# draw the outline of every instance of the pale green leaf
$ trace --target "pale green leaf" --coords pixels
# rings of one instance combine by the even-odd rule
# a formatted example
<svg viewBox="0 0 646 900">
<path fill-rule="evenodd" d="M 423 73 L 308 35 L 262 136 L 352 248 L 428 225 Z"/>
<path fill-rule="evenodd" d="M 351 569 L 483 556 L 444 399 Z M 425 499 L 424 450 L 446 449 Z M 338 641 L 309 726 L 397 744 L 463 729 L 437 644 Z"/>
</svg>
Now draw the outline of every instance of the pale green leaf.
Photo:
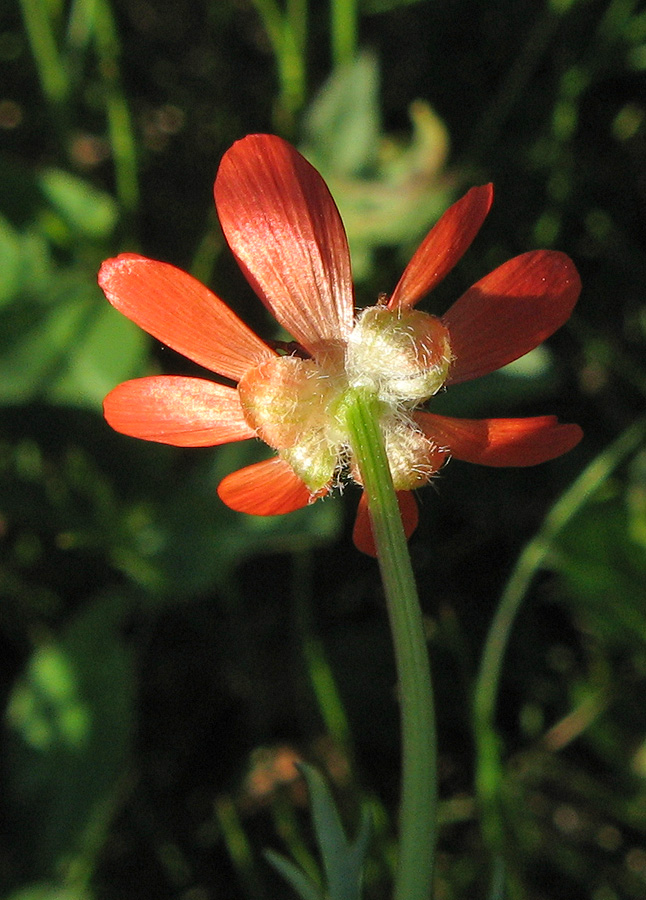
<svg viewBox="0 0 646 900">
<path fill-rule="evenodd" d="M 67 888 L 86 882 L 120 798 L 127 769 L 133 733 L 134 673 L 132 656 L 121 638 L 120 625 L 124 610 L 121 597 L 106 593 L 82 608 L 57 641 L 50 636 L 38 644 L 11 693 L 7 707 L 5 738 L 8 750 L 5 766 L 6 790 L 21 837 L 20 854 L 32 877 L 44 879 L 63 876 Z"/>
<path fill-rule="evenodd" d="M 64 170 L 51 168 L 44 171 L 38 177 L 39 186 L 52 207 L 62 218 L 73 233 L 80 233 L 91 238 L 101 238 L 109 236 L 116 224 L 118 216 L 118 208 L 113 198 L 108 194 L 96 188 L 88 182 Z"/>
</svg>

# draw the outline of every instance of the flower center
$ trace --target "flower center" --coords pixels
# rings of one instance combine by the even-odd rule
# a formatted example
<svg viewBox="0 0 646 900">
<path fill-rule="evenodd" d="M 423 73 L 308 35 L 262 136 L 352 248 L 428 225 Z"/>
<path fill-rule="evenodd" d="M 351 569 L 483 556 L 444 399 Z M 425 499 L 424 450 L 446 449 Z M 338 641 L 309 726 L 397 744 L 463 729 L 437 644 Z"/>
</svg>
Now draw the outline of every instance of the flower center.
<svg viewBox="0 0 646 900">
<path fill-rule="evenodd" d="M 393 311 L 383 307 L 371 307 L 360 313 L 346 347 L 330 342 L 314 348 L 314 359 L 291 356 L 275 357 L 246 372 L 238 386 L 240 401 L 246 420 L 260 438 L 278 451 L 315 495 L 330 488 L 346 473 L 360 483 L 360 475 L 353 461 L 343 412 L 345 396 L 349 390 L 360 388 L 373 392 L 381 402 L 383 411 L 380 421 L 395 488 L 399 490 L 409 490 L 425 484 L 446 458 L 446 453 L 432 444 L 416 425 L 410 411 L 436 393 L 446 380 L 451 360 L 448 332 L 438 319 L 418 311 Z"/>
</svg>

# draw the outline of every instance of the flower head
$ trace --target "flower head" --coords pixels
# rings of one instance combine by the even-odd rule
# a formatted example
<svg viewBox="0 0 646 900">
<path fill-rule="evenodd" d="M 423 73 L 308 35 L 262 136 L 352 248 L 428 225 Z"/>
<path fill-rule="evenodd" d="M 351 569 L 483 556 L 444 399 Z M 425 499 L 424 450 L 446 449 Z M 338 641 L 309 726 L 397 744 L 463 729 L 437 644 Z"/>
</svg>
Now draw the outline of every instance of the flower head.
<svg viewBox="0 0 646 900">
<path fill-rule="evenodd" d="M 487 374 L 531 351 L 567 320 L 580 293 L 580 279 L 569 257 L 555 251 L 531 251 L 508 261 L 464 293 L 440 319 L 413 308 L 421 298 L 436 286 L 467 250 L 488 213 L 493 197 L 492 185 L 473 188 L 444 214 L 417 249 L 390 298 L 355 314 L 348 244 L 339 213 L 322 178 L 293 147 L 275 136 L 252 135 L 236 143 L 223 157 L 215 183 L 215 202 L 225 236 L 248 282 L 296 343 L 263 342 L 208 288 L 173 266 L 128 253 L 103 263 L 98 280 L 111 304 L 170 347 L 237 385 L 231 386 L 200 378 L 160 375 L 128 381 L 116 387 L 105 399 L 105 418 L 118 431 L 136 437 L 181 446 L 206 446 L 259 437 L 278 452 L 274 457 L 227 475 L 217 488 L 220 498 L 233 509 L 257 515 L 283 514 L 307 505 L 347 479 L 362 483 L 344 424 L 344 397 L 357 387 L 373 393 L 380 400 L 380 424 L 407 534 L 417 526 L 417 507 L 410 491 L 426 483 L 449 457 L 492 466 L 528 466 L 555 458 L 573 447 L 582 437 L 578 425 L 559 424 L 554 417 L 470 420 L 450 418 L 427 412 L 420 407 L 441 388 Z M 361 500 L 353 537 L 360 550 L 374 552 L 366 504 Z"/>
</svg>

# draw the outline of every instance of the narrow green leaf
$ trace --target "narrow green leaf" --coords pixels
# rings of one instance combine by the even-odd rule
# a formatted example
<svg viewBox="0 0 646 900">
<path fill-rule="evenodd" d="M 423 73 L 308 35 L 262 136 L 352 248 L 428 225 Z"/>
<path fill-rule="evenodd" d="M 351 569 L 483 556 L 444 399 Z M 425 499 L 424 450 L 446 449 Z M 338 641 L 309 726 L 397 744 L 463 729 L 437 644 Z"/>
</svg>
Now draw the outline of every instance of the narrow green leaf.
<svg viewBox="0 0 646 900">
<path fill-rule="evenodd" d="M 334 799 L 326 782 L 315 768 L 303 764 L 300 768 L 305 778 L 309 789 L 313 820 L 317 839 L 323 861 L 330 900 L 360 900 L 364 861 L 370 836 L 370 822 L 368 814 L 364 811 L 358 838 L 354 844 L 348 841 L 336 807 Z"/>
<path fill-rule="evenodd" d="M 402 6 L 411 5 L 415 3 L 421 2 L 421 0 L 361 0 L 360 7 L 361 11 L 365 14 L 371 14 L 387 12 Z"/>
<path fill-rule="evenodd" d="M 264 855 L 267 860 L 285 879 L 293 888 L 298 895 L 304 900 L 325 900 L 325 895 L 309 877 L 309 876 L 300 869 L 292 862 L 283 856 L 271 850 L 266 850 Z"/>
</svg>

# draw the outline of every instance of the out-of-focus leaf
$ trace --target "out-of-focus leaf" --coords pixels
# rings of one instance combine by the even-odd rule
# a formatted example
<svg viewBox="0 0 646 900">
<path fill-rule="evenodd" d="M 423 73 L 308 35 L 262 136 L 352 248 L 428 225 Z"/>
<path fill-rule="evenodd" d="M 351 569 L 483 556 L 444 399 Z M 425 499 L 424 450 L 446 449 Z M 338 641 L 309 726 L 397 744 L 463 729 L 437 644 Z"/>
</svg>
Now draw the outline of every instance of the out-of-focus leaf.
<svg viewBox="0 0 646 900">
<path fill-rule="evenodd" d="M 337 175 L 349 177 L 370 172 L 376 166 L 381 127 L 379 100 L 379 67 L 374 53 L 364 52 L 352 63 L 344 66 L 332 74 L 317 96 L 308 111 L 304 123 L 306 147 L 316 154 L 317 162 L 325 169 L 334 170 Z"/>
<path fill-rule="evenodd" d="M 631 481 L 623 488 L 620 482 L 611 484 L 588 504 L 572 521 L 561 537 L 554 565 L 567 587 L 566 596 L 590 628 L 611 645 L 636 647 L 646 650 L 646 493 L 644 489 L 644 470 L 646 454 L 640 454 L 633 462 Z"/>
<path fill-rule="evenodd" d="M 36 399 L 63 401 L 76 405 L 100 408 L 103 397 L 117 383 L 142 372 L 147 342 L 145 334 L 103 301 L 95 284 L 73 273 L 60 274 L 52 284 L 52 302 L 15 304 L 0 321 L 2 332 L 0 339 L 0 403 L 13 403 Z"/>
<path fill-rule="evenodd" d="M 21 229 L 29 227 L 34 221 L 38 211 L 42 207 L 44 200 L 31 165 L 23 162 L 13 155 L 1 155 L 0 160 L 0 196 L 2 200 L 2 213 L 16 228 Z"/>
<path fill-rule="evenodd" d="M 236 565 L 255 554 L 300 552 L 331 542 L 341 530 L 343 507 L 339 498 L 329 498 L 287 515 L 259 517 L 234 512 L 223 504 L 216 492 L 219 481 L 228 472 L 259 460 L 262 447 L 254 441 L 205 450 L 205 465 L 193 468 L 189 475 L 170 484 L 159 505 L 134 511 L 129 525 L 130 537 L 125 531 L 117 564 L 138 583 L 147 587 L 156 601 L 167 597 L 173 601 L 201 593 L 226 580 Z"/>
<path fill-rule="evenodd" d="M 371 832 L 371 823 L 368 811 L 364 809 L 358 835 L 354 843 L 347 839 L 334 799 L 326 782 L 315 768 L 305 765 L 299 766 L 305 778 L 308 786 L 313 824 L 325 871 L 326 890 L 324 895 L 306 874 L 285 858 L 273 853 L 268 855 L 269 860 L 291 884 L 304 900 L 319 900 L 323 895 L 331 900 L 360 900 L 364 866 Z"/>
<path fill-rule="evenodd" d="M 37 171 L 19 164 L 14 159 L 0 158 L 0 195 L 2 199 L 2 211 L 12 225 L 21 231 L 37 230 L 50 242 L 68 246 L 103 240 L 110 236 L 118 220 L 118 206 L 112 197 L 83 178 L 59 168 L 48 168 Z"/>
<path fill-rule="evenodd" d="M 5 900 L 92 900 L 92 895 L 89 891 L 82 889 L 79 890 L 58 885 L 53 884 L 38 884 L 25 887 L 5 897 Z"/>
<path fill-rule="evenodd" d="M 101 418 L 86 411 L 35 405 L 0 409 L 0 506 L 4 527 L 35 547 L 28 565 L 8 553 L 6 560 L 15 573 L 15 590 L 3 585 L 12 598 L 3 614 L 25 615 L 30 607 L 25 597 L 38 589 L 31 576 L 32 566 L 41 580 L 49 570 L 55 585 L 89 578 L 96 560 L 102 560 L 108 571 L 124 573 L 133 584 L 146 591 L 142 601 L 155 608 L 212 592 L 214 585 L 224 585 L 237 565 L 255 554 L 300 552 L 315 549 L 334 540 L 342 527 L 344 499 L 332 497 L 285 516 L 253 517 L 229 510 L 216 495 L 217 484 L 227 472 L 258 460 L 262 445 L 252 441 L 218 448 L 182 451 L 114 433 Z M 68 569 L 64 579 L 56 573 Z"/>
<path fill-rule="evenodd" d="M 97 287 L 95 272 L 77 263 L 63 268 L 55 264 L 45 235 L 35 223 L 19 230 L 7 219 L 0 218 L 0 404 L 22 403 L 38 398 L 99 409 L 106 393 L 120 381 L 141 374 L 148 342 L 144 333 L 107 303 Z M 93 192 L 90 186 L 59 171 L 51 170 L 41 176 L 43 190 L 51 193 L 51 205 L 40 210 L 41 219 L 56 218 L 66 221 L 67 239 L 80 230 L 97 236 L 114 225 L 113 204 L 109 197 Z"/>
<path fill-rule="evenodd" d="M 88 297 L 93 314 L 83 321 L 88 326 L 79 330 L 78 336 L 65 354 L 65 363 L 56 380 L 47 391 L 47 397 L 53 400 L 100 409 L 106 393 L 118 383 L 135 375 L 143 373 L 149 342 L 144 332 L 106 303 L 99 302 L 98 308 L 94 306 L 95 291 L 93 285 Z"/>
<path fill-rule="evenodd" d="M 333 900 L 360 900 L 364 865 L 371 833 L 371 823 L 369 813 L 364 809 L 358 834 L 354 841 L 348 841 L 332 795 L 326 782 L 316 769 L 303 764 L 301 768 L 306 779 L 309 791 L 315 830 L 325 868 L 329 897 Z"/>
<path fill-rule="evenodd" d="M 108 237 L 116 224 L 118 216 L 117 206 L 113 198 L 84 180 L 61 169 L 47 169 L 38 175 L 38 184 L 53 211 L 59 214 L 69 228 L 72 234 L 79 233 L 94 239 Z"/>
<path fill-rule="evenodd" d="M 270 850 L 266 850 L 265 855 L 267 860 L 283 877 L 287 881 L 302 900 L 326 900 L 326 896 L 320 888 L 312 882 L 308 875 L 304 872 L 293 862 L 280 854 Z"/>
<path fill-rule="evenodd" d="M 21 251 L 18 236 L 6 220 L 0 217 L 0 307 L 12 299 L 18 291 L 21 279 Z"/>
<path fill-rule="evenodd" d="M 522 358 L 487 376 L 453 387 L 449 391 L 435 395 L 428 404 L 431 412 L 464 417 L 503 416 L 523 403 L 534 401 L 555 393 L 559 384 L 559 375 L 552 353 L 542 344 Z"/>
<path fill-rule="evenodd" d="M 449 137 L 445 125 L 425 102 L 417 101 L 409 107 L 413 131 L 410 142 L 403 144 L 381 133 L 379 109 L 379 72 L 377 60 L 372 53 L 362 53 L 353 63 L 334 72 L 311 105 L 305 116 L 303 151 L 324 177 L 339 207 L 349 239 L 355 277 L 360 280 L 370 274 L 373 253 L 377 247 L 405 245 L 414 241 L 444 211 L 454 193 L 455 181 L 444 172 L 449 146 Z"/>
<path fill-rule="evenodd" d="M 119 633 L 123 612 L 123 599 L 114 594 L 103 594 L 83 608 L 57 640 L 51 637 L 38 644 L 9 698 L 6 722 L 8 751 L 5 775 L 14 818 L 20 823 L 20 846 L 15 848 L 24 873 L 33 878 L 64 877 L 65 885 L 72 886 L 90 872 L 124 786 L 133 732 L 134 675 L 133 660 Z"/>
<path fill-rule="evenodd" d="M 360 8 L 363 13 L 368 14 L 387 12 L 402 6 L 411 5 L 421 0 L 360 0 Z"/>
<path fill-rule="evenodd" d="M 13 227 L 8 220 L 0 215 L 0 308 L 5 307 L 24 294 L 31 298 L 46 290 L 53 273 L 49 250 L 43 237 L 34 231 L 21 232 Z"/>
</svg>

